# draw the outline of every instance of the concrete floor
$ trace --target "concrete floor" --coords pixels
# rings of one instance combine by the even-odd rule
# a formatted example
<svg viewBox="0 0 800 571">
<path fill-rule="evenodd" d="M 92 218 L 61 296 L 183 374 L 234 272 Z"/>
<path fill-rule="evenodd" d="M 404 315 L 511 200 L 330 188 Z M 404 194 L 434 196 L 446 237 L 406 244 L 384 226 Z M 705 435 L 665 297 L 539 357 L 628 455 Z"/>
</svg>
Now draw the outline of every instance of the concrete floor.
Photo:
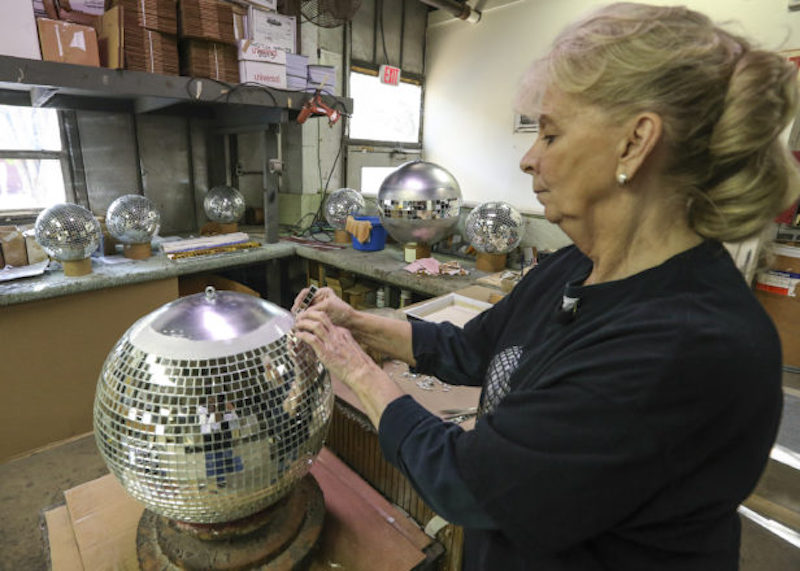
<svg viewBox="0 0 800 571">
<path fill-rule="evenodd" d="M 64 503 L 63 492 L 77 485 L 105 475 L 108 471 L 96 448 L 93 434 L 88 434 L 0 465 L 0 555 L 0 568 L 4 571 L 45 571 L 50 568 L 43 514 L 47 509 Z M 800 374 L 786 373 L 785 378 L 787 395 L 782 427 L 777 441 L 784 446 L 800 453 Z"/>
</svg>

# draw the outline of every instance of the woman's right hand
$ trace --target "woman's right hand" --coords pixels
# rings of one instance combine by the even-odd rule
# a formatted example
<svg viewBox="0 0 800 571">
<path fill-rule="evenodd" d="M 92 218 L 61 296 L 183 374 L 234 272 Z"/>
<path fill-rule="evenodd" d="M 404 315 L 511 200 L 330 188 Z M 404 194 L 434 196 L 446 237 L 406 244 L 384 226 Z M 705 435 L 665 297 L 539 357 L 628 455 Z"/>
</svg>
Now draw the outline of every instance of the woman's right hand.
<svg viewBox="0 0 800 571">
<path fill-rule="evenodd" d="M 347 327 L 350 320 L 355 311 L 352 307 L 337 296 L 331 288 L 325 287 L 318 289 L 309 306 L 326 313 L 333 324 L 339 326 Z M 292 312 L 295 312 L 310 289 L 305 287 L 296 297 L 293 304 Z"/>
</svg>

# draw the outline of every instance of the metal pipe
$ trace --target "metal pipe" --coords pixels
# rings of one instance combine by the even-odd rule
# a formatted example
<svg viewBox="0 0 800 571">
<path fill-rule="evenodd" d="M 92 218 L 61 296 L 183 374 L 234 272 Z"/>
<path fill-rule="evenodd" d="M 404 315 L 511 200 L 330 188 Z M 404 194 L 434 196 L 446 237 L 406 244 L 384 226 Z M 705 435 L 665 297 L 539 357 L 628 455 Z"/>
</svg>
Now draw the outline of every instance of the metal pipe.
<svg viewBox="0 0 800 571">
<path fill-rule="evenodd" d="M 460 2 L 457 0 L 419 0 L 423 3 L 432 7 L 443 10 L 464 21 L 474 24 L 480 20 L 481 16 L 481 12 L 469 6 L 466 1 Z"/>
</svg>

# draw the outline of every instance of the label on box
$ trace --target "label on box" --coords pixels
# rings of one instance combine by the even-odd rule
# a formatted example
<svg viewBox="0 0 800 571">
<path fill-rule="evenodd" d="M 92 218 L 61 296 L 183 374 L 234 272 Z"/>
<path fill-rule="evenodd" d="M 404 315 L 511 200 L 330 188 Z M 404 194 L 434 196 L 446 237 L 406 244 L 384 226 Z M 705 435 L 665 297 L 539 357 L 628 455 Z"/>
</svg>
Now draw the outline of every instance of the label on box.
<svg viewBox="0 0 800 571">
<path fill-rule="evenodd" d="M 238 59 L 243 60 L 258 61 L 286 65 L 286 51 L 250 40 L 240 40 L 238 43 Z"/>
<path fill-rule="evenodd" d="M 755 288 L 759 290 L 786 296 L 793 297 L 797 297 L 797 287 L 800 282 L 800 274 L 771 270 L 764 272 L 760 272 L 757 277 Z"/>
<path fill-rule="evenodd" d="M 266 86 L 284 89 L 286 88 L 286 67 L 283 65 L 264 62 L 242 60 L 239 62 L 240 82 L 244 83 L 252 82 L 261 84 Z"/>
<path fill-rule="evenodd" d="M 295 53 L 295 38 L 296 18 L 292 16 L 287 16 L 250 7 L 248 11 L 248 21 L 250 28 L 250 37 L 254 42 L 284 50 L 290 53 Z"/>
<path fill-rule="evenodd" d="M 267 10 L 277 11 L 277 0 L 244 0 L 249 4 L 261 7 Z"/>
</svg>

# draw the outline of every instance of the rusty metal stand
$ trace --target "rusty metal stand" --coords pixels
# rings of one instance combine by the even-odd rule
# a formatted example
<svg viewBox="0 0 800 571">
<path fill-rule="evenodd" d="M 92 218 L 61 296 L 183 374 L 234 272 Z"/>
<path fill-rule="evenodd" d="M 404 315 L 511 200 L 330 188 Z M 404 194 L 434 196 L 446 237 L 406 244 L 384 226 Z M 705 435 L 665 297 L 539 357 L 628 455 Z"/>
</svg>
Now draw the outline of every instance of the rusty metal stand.
<svg viewBox="0 0 800 571">
<path fill-rule="evenodd" d="M 206 570 L 231 570 L 250 569 L 275 571 L 280 570 L 300 570 L 308 567 L 321 532 L 325 513 L 324 499 L 321 489 L 312 475 L 307 474 L 286 498 L 262 511 L 237 521 L 218 524 L 191 524 L 169 520 L 146 509 L 139 523 L 137 533 L 137 552 L 140 568 L 144 571 L 189 569 Z"/>
</svg>

